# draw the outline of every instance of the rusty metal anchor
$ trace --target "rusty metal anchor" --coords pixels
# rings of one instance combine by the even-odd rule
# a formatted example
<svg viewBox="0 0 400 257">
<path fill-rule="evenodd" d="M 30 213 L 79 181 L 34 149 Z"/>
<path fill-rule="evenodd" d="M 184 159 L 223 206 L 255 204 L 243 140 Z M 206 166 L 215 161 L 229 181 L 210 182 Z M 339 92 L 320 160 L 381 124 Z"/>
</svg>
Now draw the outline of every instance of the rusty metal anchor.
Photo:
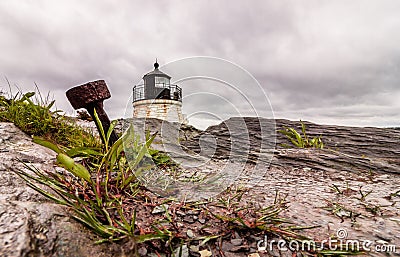
<svg viewBox="0 0 400 257">
<path fill-rule="evenodd" d="M 112 96 L 111 95 L 104 80 L 97 80 L 78 86 L 72 88 L 67 91 L 66 94 L 67 97 L 74 109 L 78 109 L 85 108 L 91 116 L 95 122 L 97 128 L 100 134 L 99 125 L 96 120 L 94 114 L 95 109 L 105 133 L 109 130 L 111 122 L 103 108 L 103 100 L 108 99 Z M 109 141 L 109 145 L 111 145 L 118 140 L 118 137 L 114 131 L 111 134 Z M 105 143 L 103 138 L 101 138 L 104 144 Z"/>
</svg>

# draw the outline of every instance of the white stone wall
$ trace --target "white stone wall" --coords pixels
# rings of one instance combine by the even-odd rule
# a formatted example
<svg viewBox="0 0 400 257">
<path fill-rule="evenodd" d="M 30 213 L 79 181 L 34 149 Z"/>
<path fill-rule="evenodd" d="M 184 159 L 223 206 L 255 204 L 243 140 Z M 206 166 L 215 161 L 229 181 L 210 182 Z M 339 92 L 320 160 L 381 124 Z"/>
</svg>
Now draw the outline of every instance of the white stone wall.
<svg viewBox="0 0 400 257">
<path fill-rule="evenodd" d="M 134 110 L 133 111 L 133 117 L 140 118 L 155 118 L 165 120 L 171 122 L 188 123 L 181 110 L 182 103 L 178 101 L 173 100 L 161 99 L 151 99 L 149 100 L 144 100 L 138 101 L 133 103 Z"/>
</svg>

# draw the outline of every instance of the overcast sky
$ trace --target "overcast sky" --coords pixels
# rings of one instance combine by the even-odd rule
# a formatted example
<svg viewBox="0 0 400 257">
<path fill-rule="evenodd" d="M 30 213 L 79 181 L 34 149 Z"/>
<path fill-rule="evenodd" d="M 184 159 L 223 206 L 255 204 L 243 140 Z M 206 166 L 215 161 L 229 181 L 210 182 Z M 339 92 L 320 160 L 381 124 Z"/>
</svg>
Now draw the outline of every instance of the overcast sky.
<svg viewBox="0 0 400 257">
<path fill-rule="evenodd" d="M 161 65 L 192 56 L 210 56 L 225 59 L 242 67 L 257 79 L 270 101 L 276 118 L 300 119 L 321 123 L 366 126 L 400 126 L 400 1 L 368 0 L 265 1 L 71 1 L 35 1 L 1 0 L 0 5 L 0 74 L 24 91 L 33 90 L 36 82 L 43 93 L 50 92 L 56 100 L 57 107 L 71 114 L 73 110 L 66 99 L 65 92 L 68 88 L 96 79 L 105 79 L 113 96 L 104 103 L 111 118 L 123 117 L 133 85 L 139 83 L 143 75 L 151 70 L 156 56 Z M 219 109 L 215 98 L 211 97 L 200 101 L 184 102 L 184 111 L 190 114 L 198 108 L 223 117 L 220 112 L 227 113 L 224 108 Z M 6 79 L 0 79 L 0 85 L 3 91 L 8 90 Z M 193 90 L 188 83 L 182 83 L 183 93 Z M 242 113 L 246 113 L 247 105 L 234 105 Z M 230 99 L 229 90 L 223 91 L 223 98 Z M 244 85 L 239 85 L 242 91 L 251 91 Z M 257 96 L 250 99 L 257 105 Z M 209 123 L 205 119 L 203 126 Z"/>
</svg>

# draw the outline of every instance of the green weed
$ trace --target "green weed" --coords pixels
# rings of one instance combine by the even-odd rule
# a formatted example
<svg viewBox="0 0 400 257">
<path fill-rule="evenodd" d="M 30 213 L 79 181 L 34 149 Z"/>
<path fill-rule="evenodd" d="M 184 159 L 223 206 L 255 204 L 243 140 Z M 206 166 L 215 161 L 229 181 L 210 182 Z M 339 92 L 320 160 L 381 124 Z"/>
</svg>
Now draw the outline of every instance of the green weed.
<svg viewBox="0 0 400 257">
<path fill-rule="evenodd" d="M 0 97 L 0 121 L 5 122 L 12 122 L 23 131 L 28 134 L 42 137 L 48 140 L 61 145 L 69 147 L 93 147 L 97 148 L 101 145 L 99 141 L 95 136 L 74 124 L 71 120 L 60 114 L 61 111 L 57 110 L 53 111 L 55 101 L 50 101 L 49 95 L 42 97 L 41 93 L 29 92 L 24 94 L 19 92 L 9 98 L 9 99 L 3 96 Z"/>
<path fill-rule="evenodd" d="M 60 204 L 71 207 L 74 211 L 74 218 L 82 223 L 107 240 L 113 241 L 128 237 L 139 243 L 149 240 L 164 238 L 164 235 L 158 233 L 141 235 L 135 235 L 135 229 L 136 209 L 126 210 L 125 206 L 124 197 L 138 194 L 139 183 L 137 183 L 136 174 L 142 168 L 139 164 L 146 158 L 147 150 L 156 135 L 151 136 L 144 144 L 138 145 L 133 149 L 136 153 L 136 158 L 132 165 L 128 163 L 123 152 L 123 143 L 130 147 L 134 146 L 131 142 L 132 130 L 130 129 L 111 146 L 107 146 L 111 131 L 106 134 L 101 130 L 105 143 L 99 152 L 92 149 L 76 148 L 67 149 L 39 138 L 35 137 L 34 141 L 55 151 L 57 155 L 57 163 L 72 174 L 45 173 L 29 165 L 25 165 L 34 175 L 17 170 L 17 174 L 21 177 L 33 188 L 45 196 Z M 79 153 L 87 158 L 93 157 L 90 163 L 78 163 L 71 157 Z M 35 184 L 37 183 L 47 186 L 53 193 L 43 190 Z"/>
<path fill-rule="evenodd" d="M 306 125 L 301 121 L 300 120 L 301 125 L 301 129 L 302 135 L 293 128 L 283 127 L 284 129 L 283 130 L 279 130 L 278 132 L 286 136 L 294 146 L 301 148 L 318 148 L 322 149 L 324 146 L 321 136 L 315 137 L 314 136 L 311 140 L 306 133 Z M 289 146 L 285 144 L 282 146 L 288 147 L 290 147 Z"/>
<path fill-rule="evenodd" d="M 400 196 L 400 190 L 399 190 L 395 192 L 390 194 L 389 197 L 389 199 L 394 198 L 392 197 Z"/>
<path fill-rule="evenodd" d="M 361 198 L 357 198 L 361 201 L 365 201 L 366 197 L 373 192 L 371 191 L 373 190 L 371 190 L 367 192 L 363 192 L 362 190 L 362 186 L 361 185 L 359 189 L 360 197 Z"/>
</svg>

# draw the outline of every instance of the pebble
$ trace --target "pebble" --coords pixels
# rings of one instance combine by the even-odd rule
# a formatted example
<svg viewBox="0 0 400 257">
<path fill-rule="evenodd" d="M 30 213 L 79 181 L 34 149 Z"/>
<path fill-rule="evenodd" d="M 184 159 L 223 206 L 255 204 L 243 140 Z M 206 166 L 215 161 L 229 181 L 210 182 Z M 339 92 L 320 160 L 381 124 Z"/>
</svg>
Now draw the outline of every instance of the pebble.
<svg viewBox="0 0 400 257">
<path fill-rule="evenodd" d="M 377 244 L 381 245 L 388 244 L 388 241 L 382 240 L 377 240 L 376 243 Z"/>
<path fill-rule="evenodd" d="M 224 257 L 237 257 L 237 253 L 228 252 L 224 252 Z"/>
<path fill-rule="evenodd" d="M 228 242 L 223 242 L 222 245 L 221 249 L 224 251 L 231 251 L 231 250 L 234 246 L 234 245 Z"/>
<path fill-rule="evenodd" d="M 140 256 L 147 256 L 147 251 L 146 247 L 140 247 L 138 250 L 139 257 Z"/>
<path fill-rule="evenodd" d="M 176 248 L 174 252 L 175 256 L 185 257 L 189 257 L 189 250 L 187 245 L 185 244 L 180 247 Z"/>
<path fill-rule="evenodd" d="M 189 229 L 189 231 L 188 229 L 186 233 L 189 238 L 194 238 L 195 236 L 192 230 Z"/>
<path fill-rule="evenodd" d="M 188 223 L 194 223 L 195 222 L 193 218 L 194 217 L 189 216 L 185 216 L 183 219 L 183 221 L 187 222 Z"/>
<path fill-rule="evenodd" d="M 204 249 L 206 250 L 203 250 L 199 251 L 200 255 L 200 257 L 208 257 L 212 256 L 212 253 L 208 250 Z"/>
<path fill-rule="evenodd" d="M 235 246 L 239 246 L 242 245 L 243 241 L 242 239 L 231 239 L 231 243 Z"/>
<path fill-rule="evenodd" d="M 250 235 L 250 238 L 256 242 L 257 242 L 263 239 L 263 238 L 258 236 Z"/>
<path fill-rule="evenodd" d="M 191 252 L 199 253 L 200 252 L 199 249 L 199 245 L 190 245 L 189 249 L 190 249 Z"/>
<path fill-rule="evenodd" d="M 198 215 L 199 213 L 199 211 L 197 210 L 189 210 L 187 213 L 187 214 L 192 215 Z"/>
<path fill-rule="evenodd" d="M 186 214 L 182 211 L 178 210 L 177 212 L 176 210 L 176 214 L 181 216 L 185 216 Z"/>
<path fill-rule="evenodd" d="M 153 209 L 152 214 L 157 214 L 164 213 L 167 209 L 168 211 L 169 206 L 167 204 L 164 204 L 157 206 Z"/>
<path fill-rule="evenodd" d="M 238 252 L 243 251 L 247 251 L 251 248 L 247 245 L 240 245 L 238 246 L 233 246 L 230 250 L 230 252 Z"/>
</svg>

